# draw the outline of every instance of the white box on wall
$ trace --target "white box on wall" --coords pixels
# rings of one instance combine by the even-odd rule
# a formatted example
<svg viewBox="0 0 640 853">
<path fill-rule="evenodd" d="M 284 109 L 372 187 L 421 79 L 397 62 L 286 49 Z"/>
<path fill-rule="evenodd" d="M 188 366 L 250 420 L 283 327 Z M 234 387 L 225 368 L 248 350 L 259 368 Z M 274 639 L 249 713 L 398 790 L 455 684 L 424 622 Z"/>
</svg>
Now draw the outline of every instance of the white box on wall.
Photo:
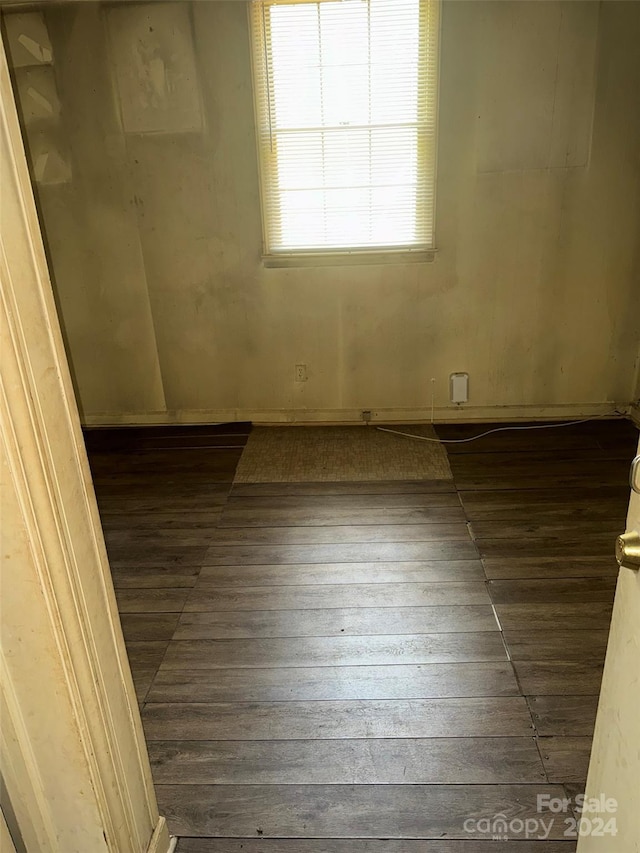
<svg viewBox="0 0 640 853">
<path fill-rule="evenodd" d="M 66 143 L 58 126 L 41 124 L 29 131 L 27 143 L 32 169 L 32 176 L 39 185 L 52 185 L 68 183 L 72 177 L 72 172 L 69 154 Z"/>
<path fill-rule="evenodd" d="M 27 13 L 6 13 L 4 17 L 8 49 L 13 68 L 18 68 L 53 63 L 53 54 L 48 32 L 42 13 L 38 12 L 31 12 Z"/>
<path fill-rule="evenodd" d="M 27 126 L 36 121 L 56 119 L 60 114 L 61 109 L 53 67 L 47 65 L 17 68 L 15 74 L 17 92 L 20 103 L 23 121 Z"/>
</svg>

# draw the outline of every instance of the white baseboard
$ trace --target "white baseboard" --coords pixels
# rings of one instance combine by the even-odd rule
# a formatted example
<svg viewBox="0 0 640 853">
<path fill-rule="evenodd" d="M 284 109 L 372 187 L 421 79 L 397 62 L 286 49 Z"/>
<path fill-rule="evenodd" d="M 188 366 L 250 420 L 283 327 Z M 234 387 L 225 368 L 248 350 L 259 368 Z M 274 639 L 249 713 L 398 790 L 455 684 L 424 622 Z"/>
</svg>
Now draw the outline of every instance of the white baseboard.
<svg viewBox="0 0 640 853">
<path fill-rule="evenodd" d="M 233 409 L 177 410 L 121 413 L 100 412 L 83 415 L 84 426 L 126 426 L 207 424 L 249 421 L 255 424 L 362 424 L 362 409 L 344 409 Z M 545 405 L 470 406 L 466 405 L 434 408 L 433 421 L 439 423 L 462 422 L 500 422 L 538 420 L 572 420 L 629 411 L 629 403 L 602 402 L 598 403 L 576 403 Z M 371 422 L 388 423 L 432 422 L 432 413 L 430 406 L 411 408 L 380 408 L 371 410 Z"/>
</svg>

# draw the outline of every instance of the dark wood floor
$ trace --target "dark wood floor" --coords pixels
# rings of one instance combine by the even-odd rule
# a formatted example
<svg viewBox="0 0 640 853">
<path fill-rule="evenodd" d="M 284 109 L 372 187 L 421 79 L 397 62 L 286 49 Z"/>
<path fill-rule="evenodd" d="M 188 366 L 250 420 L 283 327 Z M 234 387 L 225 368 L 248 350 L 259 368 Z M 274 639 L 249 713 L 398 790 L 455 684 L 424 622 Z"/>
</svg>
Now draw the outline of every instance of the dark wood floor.
<svg viewBox="0 0 640 853">
<path fill-rule="evenodd" d="M 510 819 L 536 819 L 536 795 L 575 796 L 584 784 L 615 581 L 614 538 L 623 529 L 628 498 L 627 474 L 638 433 L 628 422 L 598 422 L 555 430 L 500 433 L 474 443 L 448 446 L 455 482 L 231 486 L 233 474 L 249 429 L 243 426 L 91 431 L 86 439 L 161 809 L 180 840 L 180 853 L 572 853 L 576 842 L 564 836 L 566 814 L 556 819 L 547 841 L 492 842 L 473 821 L 501 814 Z M 463 438 L 482 429 L 463 425 L 438 428 L 442 438 Z"/>
</svg>

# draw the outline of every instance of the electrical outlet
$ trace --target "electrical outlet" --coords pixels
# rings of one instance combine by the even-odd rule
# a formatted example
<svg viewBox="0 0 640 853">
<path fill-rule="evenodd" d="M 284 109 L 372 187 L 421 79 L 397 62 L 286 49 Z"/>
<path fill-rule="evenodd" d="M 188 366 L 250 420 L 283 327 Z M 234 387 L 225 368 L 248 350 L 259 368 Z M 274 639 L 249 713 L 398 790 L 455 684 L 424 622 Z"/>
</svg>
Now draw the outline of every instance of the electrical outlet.
<svg viewBox="0 0 640 853">
<path fill-rule="evenodd" d="M 361 415 L 363 422 L 368 423 L 370 422 L 372 418 L 372 414 L 371 410 L 362 410 Z"/>
<path fill-rule="evenodd" d="M 306 364 L 295 364 L 295 382 L 303 382 L 307 381 L 307 368 Z"/>
</svg>

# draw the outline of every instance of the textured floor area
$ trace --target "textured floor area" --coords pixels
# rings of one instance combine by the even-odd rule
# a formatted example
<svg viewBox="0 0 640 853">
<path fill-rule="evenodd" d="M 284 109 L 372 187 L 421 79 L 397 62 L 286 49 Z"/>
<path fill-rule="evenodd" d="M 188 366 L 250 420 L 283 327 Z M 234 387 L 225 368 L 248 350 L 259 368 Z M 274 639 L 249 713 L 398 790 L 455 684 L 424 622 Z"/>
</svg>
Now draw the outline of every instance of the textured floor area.
<svg viewBox="0 0 640 853">
<path fill-rule="evenodd" d="M 550 820 L 537 811 L 537 795 L 574 798 L 584 787 L 617 571 L 612 542 L 625 525 L 629 468 L 638 434 L 628 422 L 598 422 L 558 430 L 500 433 L 473 443 L 448 446 L 454 480 L 232 484 L 248 426 L 102 431 L 88 435 L 90 457 L 129 656 L 138 693 L 160 808 L 179 839 L 178 853 L 574 853 L 570 812 L 555 815 L 546 841 L 540 823 L 526 838 L 523 821 Z M 479 431 L 478 426 L 437 427 L 443 438 L 465 438 Z M 492 840 L 493 819 L 505 815 L 510 840 Z"/>
<path fill-rule="evenodd" d="M 436 443 L 414 440 L 363 426 L 287 427 L 259 427 L 253 429 L 240 459 L 235 476 L 235 483 L 352 482 L 360 481 L 444 480 L 453 478 L 446 453 L 442 446 Z M 432 426 L 420 425 L 402 428 L 411 433 L 436 439 Z"/>
</svg>

